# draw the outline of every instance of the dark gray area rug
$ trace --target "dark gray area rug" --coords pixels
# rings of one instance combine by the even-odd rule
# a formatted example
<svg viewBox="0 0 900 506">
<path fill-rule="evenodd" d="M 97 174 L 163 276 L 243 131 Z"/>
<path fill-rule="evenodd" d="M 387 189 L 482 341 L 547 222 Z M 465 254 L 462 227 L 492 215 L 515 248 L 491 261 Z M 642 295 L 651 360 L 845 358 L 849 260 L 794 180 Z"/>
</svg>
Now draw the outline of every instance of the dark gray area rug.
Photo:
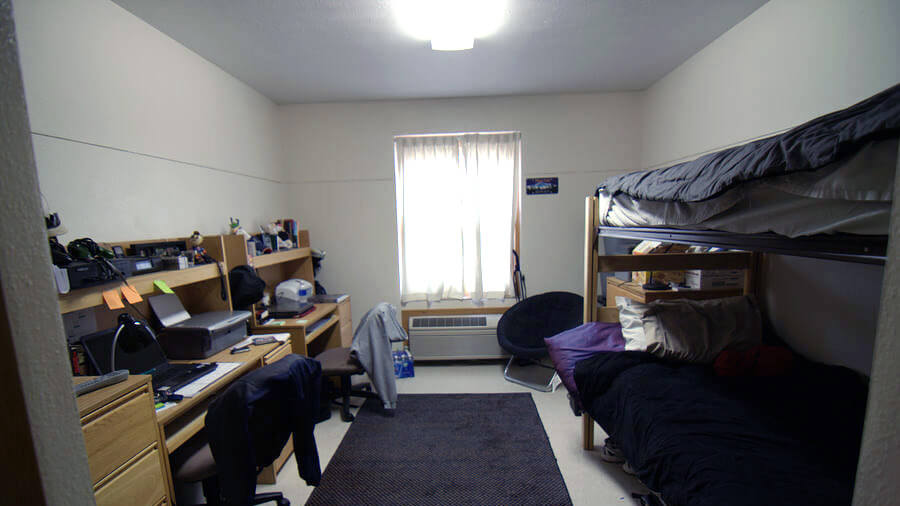
<svg viewBox="0 0 900 506">
<path fill-rule="evenodd" d="M 572 503 L 531 395 L 527 393 L 508 394 L 418 394 L 400 395 L 395 417 L 382 416 L 378 400 L 370 399 L 364 404 L 324 472 L 321 483 L 310 496 L 307 505 L 479 505 L 568 505 Z"/>
</svg>

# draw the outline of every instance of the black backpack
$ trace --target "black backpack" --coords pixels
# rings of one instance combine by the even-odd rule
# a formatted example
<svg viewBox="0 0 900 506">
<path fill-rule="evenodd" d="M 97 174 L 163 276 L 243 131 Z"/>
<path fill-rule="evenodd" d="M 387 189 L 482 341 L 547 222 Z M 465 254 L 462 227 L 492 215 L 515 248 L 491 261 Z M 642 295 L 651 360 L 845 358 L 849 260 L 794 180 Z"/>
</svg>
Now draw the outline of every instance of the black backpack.
<svg viewBox="0 0 900 506">
<path fill-rule="evenodd" d="M 259 277 L 254 269 L 249 264 L 236 267 L 229 272 L 229 280 L 232 298 L 232 305 L 234 309 L 248 309 L 262 298 L 266 283 Z"/>
</svg>

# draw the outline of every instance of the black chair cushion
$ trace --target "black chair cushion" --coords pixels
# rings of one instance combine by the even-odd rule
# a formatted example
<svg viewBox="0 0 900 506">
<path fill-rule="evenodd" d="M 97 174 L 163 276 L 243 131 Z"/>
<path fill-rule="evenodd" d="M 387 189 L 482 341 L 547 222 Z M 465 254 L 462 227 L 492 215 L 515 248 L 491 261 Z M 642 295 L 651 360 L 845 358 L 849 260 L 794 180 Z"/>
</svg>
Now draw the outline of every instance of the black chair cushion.
<svg viewBox="0 0 900 506">
<path fill-rule="evenodd" d="M 517 357 L 537 359 L 547 355 L 547 349 L 543 339 L 573 328 L 583 323 L 583 297 L 569 292 L 548 292 L 524 299 L 507 310 L 500 319 L 497 330 L 498 344 L 507 351 Z"/>
<path fill-rule="evenodd" d="M 175 470 L 174 475 L 175 482 L 198 482 L 213 476 L 216 474 L 216 465 L 209 445 L 206 444 L 196 451 Z"/>
<path fill-rule="evenodd" d="M 340 376 L 358 374 L 362 374 L 364 370 L 359 362 L 351 356 L 350 348 L 331 348 L 313 357 L 321 363 L 323 376 Z"/>
</svg>

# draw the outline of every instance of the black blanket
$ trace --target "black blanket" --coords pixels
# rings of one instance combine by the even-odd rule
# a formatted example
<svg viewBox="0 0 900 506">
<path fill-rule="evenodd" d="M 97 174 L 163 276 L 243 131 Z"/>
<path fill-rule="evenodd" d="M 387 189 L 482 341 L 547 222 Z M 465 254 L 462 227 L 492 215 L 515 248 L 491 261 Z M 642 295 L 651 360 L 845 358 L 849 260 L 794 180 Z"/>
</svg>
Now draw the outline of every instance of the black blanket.
<svg viewBox="0 0 900 506">
<path fill-rule="evenodd" d="M 575 379 L 586 410 L 620 446 L 641 480 L 650 488 L 660 493 L 669 506 L 774 505 L 850 505 L 864 416 L 867 389 L 863 381 L 849 369 L 796 360 L 789 374 L 770 378 L 753 377 L 725 378 L 716 376 L 710 367 L 668 363 L 642 352 L 599 353 L 576 364 Z"/>
<path fill-rule="evenodd" d="M 896 85 L 864 101 L 842 110 L 819 117 L 784 133 L 703 156 L 695 160 L 652 171 L 641 171 L 606 179 L 596 192 L 605 191 L 609 194 L 623 193 L 637 199 L 663 201 L 696 202 L 712 198 L 744 182 L 800 171 L 814 170 L 854 153 L 871 141 L 900 135 L 900 85 Z"/>
</svg>

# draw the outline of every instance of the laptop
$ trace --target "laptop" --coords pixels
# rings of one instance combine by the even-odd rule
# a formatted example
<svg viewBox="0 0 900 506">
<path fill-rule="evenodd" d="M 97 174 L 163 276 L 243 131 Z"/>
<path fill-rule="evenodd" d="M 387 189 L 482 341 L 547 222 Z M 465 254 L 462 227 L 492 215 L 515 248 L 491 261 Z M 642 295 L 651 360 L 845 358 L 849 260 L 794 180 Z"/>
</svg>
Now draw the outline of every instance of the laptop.
<svg viewBox="0 0 900 506">
<path fill-rule="evenodd" d="M 276 302 L 268 308 L 269 316 L 273 318 L 291 318 L 303 316 L 311 312 L 316 308 L 313 303 L 302 303 L 291 301 Z"/>
<path fill-rule="evenodd" d="M 152 385 L 155 393 L 164 392 L 170 394 L 199 378 L 215 370 L 217 364 L 211 363 L 187 364 L 169 362 L 157 340 L 148 337 L 144 339 L 133 339 L 134 342 L 124 342 L 121 337 L 117 344 L 116 369 L 127 369 L 130 374 L 147 374 L 152 376 Z M 115 327 L 81 337 L 81 343 L 90 362 L 101 375 L 112 371 L 111 360 L 112 342 L 117 329 Z"/>
</svg>

